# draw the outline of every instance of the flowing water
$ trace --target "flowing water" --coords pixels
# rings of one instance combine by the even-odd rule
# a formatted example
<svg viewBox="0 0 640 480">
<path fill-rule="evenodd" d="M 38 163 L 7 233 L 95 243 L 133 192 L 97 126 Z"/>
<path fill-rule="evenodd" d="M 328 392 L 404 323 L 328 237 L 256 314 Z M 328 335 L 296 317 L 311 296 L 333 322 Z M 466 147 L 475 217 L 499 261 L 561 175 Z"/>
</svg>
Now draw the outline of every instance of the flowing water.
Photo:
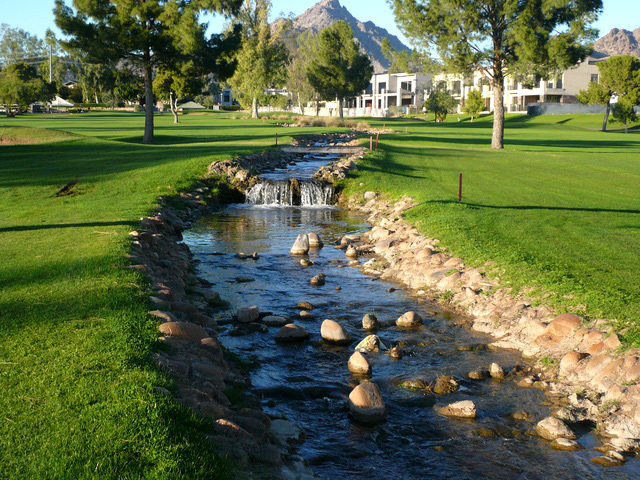
<svg viewBox="0 0 640 480">
<path fill-rule="evenodd" d="M 459 347 L 490 343 L 490 338 L 466 330 L 459 325 L 463 321 L 404 291 L 401 286 L 366 276 L 359 269 L 348 266 L 343 252 L 331 245 L 344 234 L 357 234 L 369 229 L 363 217 L 329 206 L 300 207 L 246 204 L 231 205 L 202 220 L 183 236 L 200 262 L 199 271 L 234 306 L 258 305 L 262 311 L 292 318 L 311 332 L 311 341 L 284 346 L 274 341 L 277 329 L 238 336 L 233 323 L 221 326 L 220 338 L 227 347 L 238 354 L 257 357 L 260 366 L 252 373 L 252 382 L 266 413 L 285 416 L 304 429 L 308 437 L 299 452 L 320 476 L 332 479 L 548 479 L 640 479 L 640 467 L 635 459 L 618 468 L 605 468 L 591 463 L 590 458 L 601 454 L 592 448 L 598 443 L 587 427 L 576 430 L 585 449 L 577 452 L 559 452 L 541 439 L 524 433 L 553 409 L 542 391 L 517 387 L 513 380 L 464 381 L 468 371 L 495 361 L 507 369 L 525 362 L 515 353 L 477 349 L 459 351 Z M 320 340 L 320 323 L 327 317 L 341 322 L 356 340 L 366 337 L 360 326 L 364 313 L 375 313 L 384 325 L 378 333 L 385 346 L 405 342 L 407 355 L 396 361 L 383 353 L 367 355 L 373 366 L 373 380 L 379 386 L 389 412 L 385 422 L 373 427 L 354 424 L 345 405 L 350 391 L 357 384 L 345 365 L 355 346 L 331 346 Z M 440 396 L 402 389 L 397 385 L 408 378 L 429 381 L 442 374 L 454 375 L 461 382 L 461 392 Z M 298 233 L 317 232 L 325 242 L 325 247 L 308 255 L 316 264 L 305 268 L 288 252 Z M 473 421 L 444 418 L 434 411 L 432 406 L 467 399 L 475 401 L 479 417 Z M 318 165 L 329 160 L 325 158 L 303 163 L 265 177 L 270 181 L 285 180 L 291 176 L 308 181 Z M 392 325 L 396 318 L 409 309 L 420 312 L 426 324 L 418 330 L 403 330 Z M 297 302 L 309 301 L 316 307 L 310 320 L 297 319 Z M 326 285 L 317 287 L 308 284 L 311 277 L 321 272 L 326 275 Z M 533 415 L 530 421 L 515 421 L 510 415 L 521 410 Z M 259 260 L 235 258 L 236 252 L 259 252 Z M 238 275 L 253 277 L 253 282 L 236 282 Z"/>
</svg>

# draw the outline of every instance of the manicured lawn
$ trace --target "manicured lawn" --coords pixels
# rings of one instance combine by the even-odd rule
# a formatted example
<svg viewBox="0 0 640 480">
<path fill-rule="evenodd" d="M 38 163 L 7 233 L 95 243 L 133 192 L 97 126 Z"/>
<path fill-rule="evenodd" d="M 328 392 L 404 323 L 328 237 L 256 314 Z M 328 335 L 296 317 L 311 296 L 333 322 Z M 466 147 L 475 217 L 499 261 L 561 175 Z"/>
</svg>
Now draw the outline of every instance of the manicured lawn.
<svg viewBox="0 0 640 480">
<path fill-rule="evenodd" d="M 577 311 L 592 319 L 615 319 L 628 345 L 640 346 L 640 133 L 599 132 L 601 115 L 576 116 L 509 116 L 506 125 L 506 147 L 504 151 L 490 151 L 491 116 L 471 123 L 464 117 L 450 116 L 446 123 L 438 124 L 411 119 L 376 121 L 401 133 L 381 135 L 381 149 L 363 162 L 355 178 L 347 183 L 348 194 L 376 189 L 394 199 L 405 194 L 413 197 L 421 204 L 408 212 L 407 218 L 429 236 L 439 238 L 450 251 L 478 267 L 491 260 L 495 265 L 487 268 L 505 284 L 519 290 L 532 286 L 534 296 L 561 310 Z M 463 202 L 457 202 L 459 173 L 463 173 Z"/>
<path fill-rule="evenodd" d="M 0 157 L 0 479 L 72 478 L 121 479 L 132 478 L 233 478 L 228 465 L 215 457 L 203 434 L 208 424 L 154 391 L 153 386 L 171 387 L 171 382 L 148 362 L 148 354 L 155 346 L 156 322 L 147 315 L 147 287 L 143 278 L 123 268 L 128 247 L 128 233 L 155 203 L 158 196 L 173 193 L 198 179 L 211 161 L 270 147 L 277 130 L 283 143 L 290 140 L 283 129 L 259 121 L 231 119 L 229 114 L 186 115 L 174 126 L 169 115 L 157 118 L 157 145 L 141 146 L 143 115 L 97 112 L 86 115 L 26 116 L 0 121 Z M 65 185 L 74 182 L 71 196 L 56 196 Z M 286 132 L 309 133 L 319 129 L 294 129 Z"/>
</svg>

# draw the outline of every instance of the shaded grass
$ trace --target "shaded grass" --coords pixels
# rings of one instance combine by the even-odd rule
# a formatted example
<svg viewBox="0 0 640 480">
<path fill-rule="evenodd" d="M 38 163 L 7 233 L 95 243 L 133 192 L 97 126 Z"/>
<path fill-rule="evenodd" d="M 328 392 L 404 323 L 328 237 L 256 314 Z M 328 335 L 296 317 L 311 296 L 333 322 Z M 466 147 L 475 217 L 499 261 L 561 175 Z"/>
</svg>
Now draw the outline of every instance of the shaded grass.
<svg viewBox="0 0 640 480">
<path fill-rule="evenodd" d="M 574 311 L 592 318 L 614 319 L 628 346 L 640 346 L 640 258 L 637 254 L 640 243 L 640 135 L 597 131 L 601 115 L 577 115 L 573 116 L 508 116 L 505 151 L 490 151 L 491 116 L 471 123 L 451 117 L 447 123 L 437 124 L 416 120 L 385 120 L 386 125 L 401 133 L 381 136 L 381 149 L 366 158 L 352 180 L 347 181 L 347 193 L 353 194 L 369 190 L 385 191 L 391 199 L 410 194 L 421 204 L 406 213 L 406 218 L 425 234 L 439 238 L 452 254 L 461 255 L 470 265 L 481 266 L 490 260 L 494 264 L 486 268 L 516 291 L 524 291 L 562 311 Z M 463 202 L 457 202 L 459 173 L 463 175 Z M 409 125 L 409 134 L 402 130 Z"/>
<path fill-rule="evenodd" d="M 156 346 L 157 322 L 146 314 L 149 290 L 144 277 L 123 268 L 129 247 L 128 232 L 136 227 L 140 218 L 152 209 L 160 195 L 170 195 L 195 183 L 210 162 L 271 147 L 276 130 L 282 142 L 290 142 L 289 131 L 258 121 L 231 118 L 229 114 L 181 116 L 181 124 L 173 126 L 169 115 L 157 117 L 157 145 L 141 146 L 143 115 L 105 112 L 85 115 L 29 116 L 0 120 L 0 136 L 34 141 L 23 145 L 0 145 L 0 383 L 0 478 L 189 478 L 235 478 L 229 465 L 215 456 L 203 433 L 210 431 L 210 423 L 164 397 L 154 387 L 173 388 L 172 382 L 149 362 L 149 354 Z M 70 181 L 72 195 L 55 196 Z M 295 134 L 316 133 L 319 129 L 295 129 Z"/>
</svg>

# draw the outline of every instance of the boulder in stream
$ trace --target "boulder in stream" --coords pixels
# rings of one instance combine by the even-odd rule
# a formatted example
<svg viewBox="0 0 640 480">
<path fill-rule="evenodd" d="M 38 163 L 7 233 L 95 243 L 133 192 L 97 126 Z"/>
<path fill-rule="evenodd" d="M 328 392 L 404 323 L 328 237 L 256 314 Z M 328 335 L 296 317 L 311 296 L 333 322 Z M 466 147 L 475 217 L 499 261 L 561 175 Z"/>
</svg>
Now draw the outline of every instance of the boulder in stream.
<svg viewBox="0 0 640 480">
<path fill-rule="evenodd" d="M 386 347 L 382 343 L 377 335 L 369 335 L 362 340 L 355 348 L 356 351 L 361 352 L 378 352 L 381 350 L 386 350 Z"/>
<path fill-rule="evenodd" d="M 376 316 L 377 315 L 366 313 L 368 314 L 365 314 L 362 320 L 362 328 L 365 330 L 377 330 L 380 326 L 379 322 Z"/>
<path fill-rule="evenodd" d="M 577 438 L 574 432 L 562 421 L 554 417 L 549 416 L 539 422 L 538 423 L 535 428 L 536 433 L 541 437 L 548 440 L 554 440 L 558 438 L 563 438 L 572 440 Z"/>
<path fill-rule="evenodd" d="M 263 323 L 268 326 L 275 327 L 281 327 L 291 322 L 292 321 L 284 317 L 280 316 L 268 315 L 270 316 L 266 316 L 262 319 L 262 323 Z"/>
<path fill-rule="evenodd" d="M 400 327 L 416 327 L 422 325 L 422 319 L 419 314 L 413 311 L 409 311 L 404 314 L 396 320 L 396 325 Z"/>
<path fill-rule="evenodd" d="M 351 373 L 363 375 L 370 375 L 372 372 L 372 368 L 366 357 L 359 352 L 355 352 L 348 360 L 348 369 Z"/>
<path fill-rule="evenodd" d="M 276 342 L 283 343 L 290 343 L 303 341 L 308 339 L 310 335 L 308 331 L 304 328 L 300 326 L 293 323 L 289 323 L 281 328 L 278 332 L 275 338 Z"/>
<path fill-rule="evenodd" d="M 446 394 L 456 392 L 459 390 L 459 384 L 452 376 L 442 375 L 436 378 L 433 388 L 433 392 L 437 394 Z"/>
<path fill-rule="evenodd" d="M 325 341 L 339 345 L 346 345 L 351 343 L 352 339 L 350 335 L 344 328 L 344 327 L 337 322 L 329 319 L 325 319 L 321 326 L 321 336 Z"/>
<path fill-rule="evenodd" d="M 306 255 L 309 250 L 309 238 L 307 234 L 299 234 L 290 251 L 291 255 Z"/>
<path fill-rule="evenodd" d="M 441 407 L 437 407 L 436 410 L 442 415 L 450 417 L 465 418 L 476 418 L 476 409 L 475 405 L 472 401 L 468 400 L 464 400 L 450 404 L 446 406 Z"/>
<path fill-rule="evenodd" d="M 321 286 L 325 284 L 325 275 L 321 273 L 311 278 L 310 283 L 311 285 L 316 286 Z"/>
<path fill-rule="evenodd" d="M 255 306 L 243 307 L 238 308 L 237 313 L 237 318 L 238 322 L 243 323 L 248 323 L 257 321 L 260 315 L 259 307 Z"/>
<path fill-rule="evenodd" d="M 384 420 L 386 413 L 386 408 L 376 383 L 366 381 L 362 383 L 353 389 L 349 396 L 349 408 L 354 418 L 361 423 L 371 424 L 375 424 Z"/>
<path fill-rule="evenodd" d="M 349 258 L 350 258 L 354 259 L 358 257 L 358 253 L 356 249 L 351 245 L 346 249 L 345 255 Z"/>
<path fill-rule="evenodd" d="M 318 249 L 323 248 L 324 244 L 320 237 L 315 233 L 311 232 L 312 233 L 308 233 L 309 247 L 314 249 Z"/>
</svg>

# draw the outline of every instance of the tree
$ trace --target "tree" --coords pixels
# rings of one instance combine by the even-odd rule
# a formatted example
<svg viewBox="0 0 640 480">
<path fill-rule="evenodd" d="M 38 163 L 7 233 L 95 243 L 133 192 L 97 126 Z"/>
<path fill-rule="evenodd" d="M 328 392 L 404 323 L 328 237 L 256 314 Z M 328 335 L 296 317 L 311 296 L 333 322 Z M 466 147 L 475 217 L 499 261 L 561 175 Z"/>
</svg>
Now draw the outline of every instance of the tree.
<svg viewBox="0 0 640 480">
<path fill-rule="evenodd" d="M 0 24 L 0 68 L 4 68 L 11 64 L 23 62 L 28 64 L 34 62 L 40 63 L 46 54 L 44 42 L 36 36 L 19 28 L 12 28 L 6 24 Z"/>
<path fill-rule="evenodd" d="M 606 131 L 607 124 L 611 109 L 611 98 L 616 95 L 634 105 L 640 100 L 640 60 L 635 57 L 628 55 L 611 57 L 606 60 L 599 63 L 598 68 L 600 73 L 598 82 L 591 82 L 586 90 L 580 91 L 577 95 L 578 100 L 582 103 L 593 105 L 605 105 L 606 107 L 603 123 L 602 131 Z M 621 111 L 619 107 L 618 117 Z"/>
<path fill-rule="evenodd" d="M 383 54 L 391 64 L 388 70 L 389 73 L 398 73 L 433 72 L 437 71 L 437 63 L 427 55 L 423 55 L 416 50 L 412 51 L 406 50 L 397 51 L 391 46 L 390 42 L 386 36 L 382 41 L 381 46 L 381 50 Z"/>
<path fill-rule="evenodd" d="M 194 73 L 195 67 L 193 62 L 187 62 L 181 66 L 180 70 L 164 68 L 158 70 L 153 82 L 155 92 L 158 98 L 169 101 L 170 109 L 174 117 L 174 123 L 179 123 L 178 110 L 177 103 L 179 98 L 189 95 L 195 95 L 201 93 L 203 86 L 203 81 Z"/>
<path fill-rule="evenodd" d="M 245 98 L 251 101 L 252 118 L 259 118 L 258 107 L 259 101 L 264 98 L 264 89 L 280 87 L 285 84 L 287 71 L 286 66 L 288 59 L 286 47 L 279 39 L 283 26 L 272 32 L 268 21 L 268 17 L 271 7 L 270 0 L 247 0 L 238 17 L 242 27 L 242 45 L 236 57 L 237 64 L 236 71 L 229 81 L 230 85 L 235 89 L 241 98 Z"/>
<path fill-rule="evenodd" d="M 74 10 L 66 5 L 63 0 L 56 0 L 55 15 L 57 25 L 69 39 L 62 43 L 67 47 L 83 53 L 87 62 L 101 64 L 112 64 L 120 60 L 126 60 L 140 69 L 143 75 L 145 91 L 145 125 L 143 143 L 154 143 L 154 121 L 153 72 L 155 68 L 172 64 L 177 57 L 193 54 L 199 50 L 206 25 L 199 23 L 199 14 L 206 11 L 228 14 L 235 13 L 239 8 L 242 0 L 148 0 L 144 1 L 124 0 L 73 0 Z"/>
<path fill-rule="evenodd" d="M 31 103 L 50 100 L 55 91 L 54 86 L 44 81 L 37 73 L 36 68 L 21 62 L 10 65 L 0 72 L 0 104 L 4 105 L 6 113 L 8 117 L 15 117 L 19 111 L 26 110 Z"/>
<path fill-rule="evenodd" d="M 424 105 L 427 112 L 434 113 L 434 122 L 442 122 L 446 118 L 447 114 L 453 112 L 457 104 L 457 100 L 449 94 L 446 88 L 446 84 L 442 82 L 436 86 L 429 95 Z"/>
<path fill-rule="evenodd" d="M 485 107 L 483 98 L 480 89 L 471 89 L 468 93 L 466 98 L 462 107 L 462 111 L 467 114 L 471 116 L 471 123 L 473 120 L 479 113 L 483 111 Z"/>
<path fill-rule="evenodd" d="M 297 48 L 294 52 L 287 68 L 287 89 L 292 95 L 298 105 L 303 116 L 306 104 L 315 98 L 316 94 L 314 89 L 311 85 L 307 76 L 307 70 L 314 58 L 317 48 L 317 36 L 310 29 L 299 35 L 297 39 Z"/>
<path fill-rule="evenodd" d="M 344 123 L 343 108 L 345 99 L 358 94 L 368 86 L 373 72 L 373 68 L 369 59 L 366 55 L 360 53 L 351 28 L 345 21 L 339 21 L 320 31 L 318 41 L 318 48 L 317 57 L 311 63 L 307 70 L 307 76 L 312 87 L 326 100 L 337 98 L 339 114 L 342 123 Z"/>
<path fill-rule="evenodd" d="M 612 121 L 614 122 L 623 124 L 625 128 L 625 133 L 628 133 L 628 124 L 631 122 L 636 122 L 638 119 L 638 117 L 634 110 L 634 105 L 636 104 L 630 102 L 628 98 L 622 97 L 612 106 Z"/>
<path fill-rule="evenodd" d="M 435 46 L 447 68 L 454 72 L 467 73 L 480 69 L 492 86 L 495 105 L 492 141 L 492 148 L 501 149 L 504 144 L 504 83 L 506 74 L 529 73 L 544 76 L 550 72 L 565 69 L 584 59 L 589 52 L 588 42 L 595 38 L 597 31 L 588 27 L 602 10 L 602 0 L 391 0 L 397 22 L 410 39 L 426 47 Z"/>
</svg>

